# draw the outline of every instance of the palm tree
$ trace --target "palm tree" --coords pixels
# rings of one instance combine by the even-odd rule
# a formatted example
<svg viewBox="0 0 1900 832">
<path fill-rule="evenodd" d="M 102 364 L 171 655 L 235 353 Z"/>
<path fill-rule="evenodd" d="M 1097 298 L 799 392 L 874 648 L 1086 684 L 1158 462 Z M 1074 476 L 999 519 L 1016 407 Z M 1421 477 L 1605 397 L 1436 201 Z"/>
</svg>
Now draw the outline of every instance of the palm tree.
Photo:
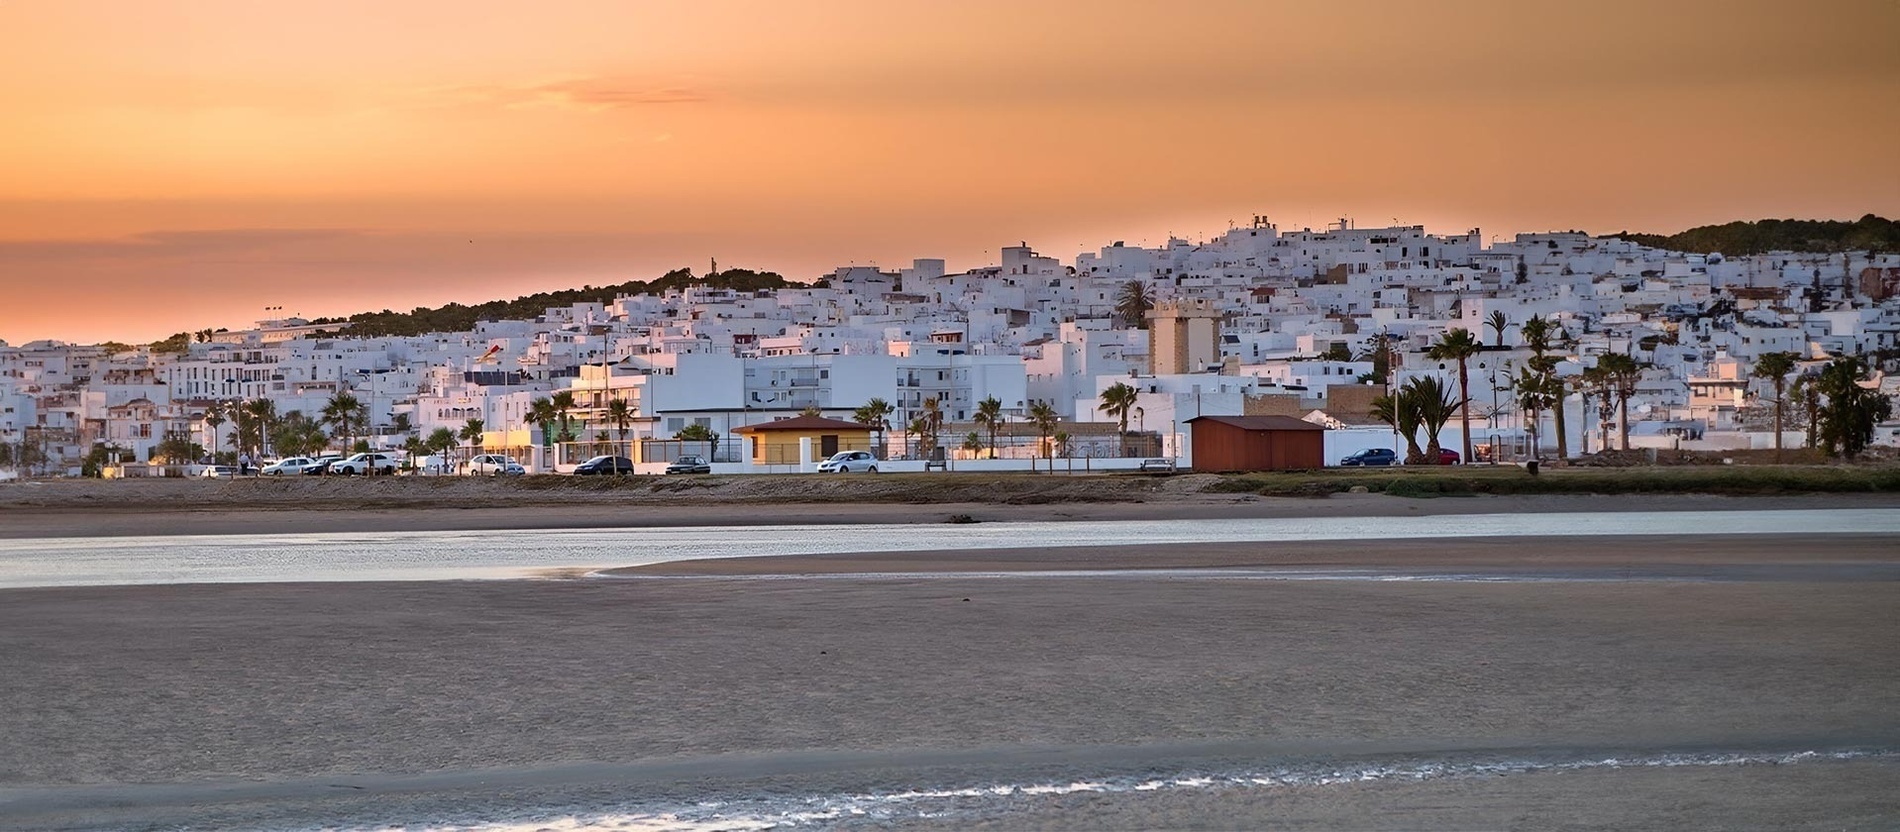
<svg viewBox="0 0 1900 832">
<path fill-rule="evenodd" d="M 1428 350 L 1428 356 L 1434 360 L 1456 360 L 1458 367 L 1460 415 L 1463 432 L 1463 461 L 1471 458 L 1471 444 L 1469 410 L 1468 371 L 1468 359 L 1479 352 L 1483 347 L 1468 329 L 1453 329 L 1448 331 Z M 1437 439 L 1434 432 L 1433 443 Z"/>
<path fill-rule="evenodd" d="M 1517 404 L 1529 417 L 1528 425 L 1531 438 L 1532 459 L 1538 458 L 1542 436 L 1540 413 L 1559 405 L 1562 383 L 1553 373 L 1555 358 L 1537 357 L 1529 361 L 1513 384 Z"/>
<path fill-rule="evenodd" d="M 1598 368 L 1602 370 L 1617 403 L 1620 417 L 1619 435 L 1621 449 L 1627 451 L 1629 447 L 1629 431 L 1628 400 L 1636 393 L 1636 385 L 1640 377 L 1641 366 L 1631 355 L 1611 353 L 1599 357 Z"/>
<path fill-rule="evenodd" d="M 1146 314 L 1154 307 L 1154 295 L 1152 289 L 1139 280 L 1130 280 L 1123 284 L 1118 292 L 1115 313 L 1123 322 L 1125 326 L 1143 329 L 1148 329 Z"/>
<path fill-rule="evenodd" d="M 409 455 L 413 465 L 415 460 L 427 455 L 428 451 L 426 444 L 422 438 L 414 434 L 409 434 L 404 440 L 400 447 Z"/>
<path fill-rule="evenodd" d="M 1373 417 L 1393 427 L 1395 432 L 1403 436 L 1407 445 L 1406 463 L 1415 465 L 1424 459 L 1424 453 L 1418 444 L 1416 434 L 1420 424 L 1415 399 L 1402 387 L 1397 393 L 1378 397 L 1371 404 L 1370 412 Z"/>
<path fill-rule="evenodd" d="M 321 426 L 307 417 L 299 410 L 291 410 L 278 419 L 270 431 L 270 444 L 276 452 L 286 457 L 311 455 L 321 450 L 327 438 Z"/>
<path fill-rule="evenodd" d="M 1499 347 L 1505 346 L 1503 342 L 1505 331 L 1509 325 L 1508 317 L 1500 310 L 1494 310 L 1489 316 L 1485 324 L 1494 331 L 1494 344 Z"/>
<path fill-rule="evenodd" d="M 880 451 L 877 455 L 881 458 L 887 455 L 887 450 L 883 450 L 885 435 L 891 427 L 889 417 L 895 412 L 893 407 L 881 398 L 875 397 L 854 411 L 852 420 L 878 434 Z"/>
<path fill-rule="evenodd" d="M 555 426 L 557 414 L 550 399 L 543 397 L 532 400 L 524 420 L 529 424 L 539 426 L 542 438 L 542 446 L 544 451 L 550 450 L 555 442 Z"/>
<path fill-rule="evenodd" d="M 1050 437 L 1056 432 L 1060 419 L 1059 415 L 1049 402 L 1041 400 L 1032 401 L 1028 413 L 1029 419 L 1036 428 L 1045 459 L 1052 458 L 1053 448 L 1049 443 Z"/>
<path fill-rule="evenodd" d="M 1461 411 L 1468 412 L 1467 402 L 1453 398 L 1452 394 L 1436 376 L 1419 376 L 1405 383 L 1400 395 L 1412 397 L 1419 424 L 1426 433 L 1425 464 L 1440 464 L 1440 446 L 1438 435 L 1454 414 Z"/>
<path fill-rule="evenodd" d="M 973 455 L 980 452 L 984 449 L 983 436 L 976 431 L 971 431 L 967 433 L 962 442 L 961 449 Z"/>
<path fill-rule="evenodd" d="M 1599 366 L 1586 369 L 1580 379 L 1598 398 L 1596 413 L 1599 432 L 1599 452 L 1610 450 L 1609 433 L 1614 414 L 1614 387 L 1610 374 L 1605 368 Z M 1588 412 L 1586 404 L 1586 417 Z"/>
<path fill-rule="evenodd" d="M 259 457 L 263 455 L 271 424 L 276 418 L 276 410 L 274 401 L 260 398 L 250 402 L 244 407 L 253 418 L 252 432 L 251 436 L 254 457 Z"/>
<path fill-rule="evenodd" d="M 1104 390 L 1101 396 L 1101 405 L 1103 412 L 1117 419 L 1120 441 L 1120 454 L 1127 457 L 1127 438 L 1128 422 L 1139 396 L 1137 389 L 1123 382 L 1118 382 Z"/>
<path fill-rule="evenodd" d="M 927 460 L 936 443 L 936 439 L 927 416 L 920 416 L 911 420 L 906 426 L 907 445 L 909 445 L 909 437 L 913 435 L 918 437 L 915 447 L 914 457 Z"/>
<path fill-rule="evenodd" d="M 606 411 L 606 419 L 614 428 L 618 434 L 620 442 L 624 445 L 627 441 L 633 419 L 633 411 L 630 405 L 625 399 L 615 398 L 609 402 Z"/>
<path fill-rule="evenodd" d="M 1768 380 L 1775 391 L 1774 410 L 1774 442 L 1776 462 L 1782 462 L 1783 444 L 1782 434 L 1784 427 L 1787 378 L 1795 369 L 1798 356 L 1791 352 L 1771 352 L 1759 356 L 1751 371 L 1752 376 Z"/>
<path fill-rule="evenodd" d="M 1875 389 L 1871 389 L 1860 384 L 1872 369 L 1860 356 L 1845 356 L 1834 359 L 1822 369 L 1815 382 L 1816 392 L 1827 400 L 1819 415 L 1819 441 L 1829 455 L 1853 459 L 1871 443 L 1878 424 L 1892 416 L 1892 400 Z"/>
<path fill-rule="evenodd" d="M 484 420 L 477 418 L 468 418 L 458 434 L 458 438 L 471 446 L 470 457 L 480 454 L 482 445 L 484 440 L 485 426 Z"/>
<path fill-rule="evenodd" d="M 1817 377 L 1804 374 L 1795 380 L 1791 392 L 1801 403 L 1806 416 L 1807 426 L 1804 447 L 1810 449 L 1814 448 L 1818 436 L 1821 405 Z"/>
<path fill-rule="evenodd" d="M 219 426 L 226 421 L 223 403 L 215 402 L 207 407 L 203 420 L 210 430 L 209 445 L 215 449 L 217 445 L 217 434 Z"/>
<path fill-rule="evenodd" d="M 936 397 L 925 398 L 923 405 L 923 418 L 929 437 L 929 446 L 934 449 L 938 442 L 938 436 L 942 431 L 944 423 L 944 417 L 940 400 Z"/>
<path fill-rule="evenodd" d="M 1586 371 L 1580 375 L 1565 377 L 1564 380 L 1567 390 L 1579 394 L 1581 398 L 1581 405 L 1580 412 L 1585 421 L 1580 432 L 1581 444 L 1580 453 L 1587 453 L 1589 433 L 1589 415 L 1591 411 L 1591 397 L 1596 389 L 1596 384 L 1590 377 L 1590 372 Z"/>
<path fill-rule="evenodd" d="M 366 407 L 348 391 L 339 391 L 325 405 L 321 411 L 321 421 L 330 427 L 332 436 L 342 440 L 342 447 L 346 450 L 351 447 L 351 441 L 363 418 L 361 414 L 366 411 Z"/>
<path fill-rule="evenodd" d="M 996 436 L 1004 421 L 1001 402 L 993 395 L 979 402 L 973 421 L 987 432 L 989 457 L 993 459 L 996 457 Z"/>
<path fill-rule="evenodd" d="M 578 438 L 578 433 L 574 428 L 569 417 L 571 411 L 577 406 L 574 393 L 568 390 L 564 390 L 553 393 L 549 400 L 554 410 L 559 432 L 561 436 L 561 441 L 572 441 Z"/>
<path fill-rule="evenodd" d="M 456 432 L 445 426 L 434 430 L 423 442 L 424 448 L 432 453 L 441 454 L 446 460 L 454 449 L 458 446 Z"/>
</svg>

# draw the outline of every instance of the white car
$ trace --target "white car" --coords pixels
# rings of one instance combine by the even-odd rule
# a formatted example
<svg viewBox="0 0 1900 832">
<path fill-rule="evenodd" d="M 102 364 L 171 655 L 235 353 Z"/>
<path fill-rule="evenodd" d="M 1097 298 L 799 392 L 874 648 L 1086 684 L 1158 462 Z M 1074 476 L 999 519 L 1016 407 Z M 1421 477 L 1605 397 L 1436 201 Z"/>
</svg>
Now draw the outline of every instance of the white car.
<svg viewBox="0 0 1900 832">
<path fill-rule="evenodd" d="M 876 473 L 878 470 L 876 457 L 868 451 L 844 451 L 835 454 L 819 465 L 817 470 L 821 473 L 838 473 L 863 472 Z"/>
<path fill-rule="evenodd" d="M 261 474 L 269 476 L 294 475 L 301 475 L 309 468 L 317 464 L 317 460 L 311 457 L 293 456 L 265 466 L 261 470 Z"/>
<path fill-rule="evenodd" d="M 464 475 L 522 475 L 526 473 L 525 467 L 510 457 L 502 454 L 482 454 L 474 457 L 463 464 L 461 470 Z"/>
<path fill-rule="evenodd" d="M 395 455 L 386 453 L 357 453 L 343 460 L 333 463 L 328 470 L 331 474 L 348 476 L 374 473 L 378 475 L 393 475 L 397 470 L 400 461 Z"/>
<path fill-rule="evenodd" d="M 201 477 L 208 478 L 234 478 L 238 476 L 237 467 L 226 465 L 210 465 L 204 467 L 200 474 Z"/>
</svg>

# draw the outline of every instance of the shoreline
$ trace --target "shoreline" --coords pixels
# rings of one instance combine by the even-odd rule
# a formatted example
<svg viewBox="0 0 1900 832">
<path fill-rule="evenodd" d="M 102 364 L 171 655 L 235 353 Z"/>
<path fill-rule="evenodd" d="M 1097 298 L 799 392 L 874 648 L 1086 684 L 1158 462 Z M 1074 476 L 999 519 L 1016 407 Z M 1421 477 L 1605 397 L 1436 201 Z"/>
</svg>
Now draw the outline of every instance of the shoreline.
<svg viewBox="0 0 1900 832">
<path fill-rule="evenodd" d="M 960 515 L 976 522 L 1097 522 L 1123 520 L 1437 516 L 1441 515 L 1645 511 L 1739 511 L 1900 507 L 1900 495 L 1859 493 L 1732 496 L 1699 494 L 1559 495 L 1484 495 L 1419 498 L 1369 494 L 1336 494 L 1329 497 L 1264 497 L 1247 494 L 1208 494 L 1175 489 L 1106 500 L 888 502 L 705 499 L 688 494 L 638 502 L 598 500 L 507 505 L 470 505 L 448 497 L 420 505 L 391 506 L 360 498 L 270 502 L 244 501 L 235 493 L 227 503 L 168 505 L 162 500 L 125 500 L 103 504 L 22 504 L 16 495 L 0 495 L 0 539 L 417 531 L 473 531 L 793 525 L 874 525 L 951 522 Z"/>
</svg>

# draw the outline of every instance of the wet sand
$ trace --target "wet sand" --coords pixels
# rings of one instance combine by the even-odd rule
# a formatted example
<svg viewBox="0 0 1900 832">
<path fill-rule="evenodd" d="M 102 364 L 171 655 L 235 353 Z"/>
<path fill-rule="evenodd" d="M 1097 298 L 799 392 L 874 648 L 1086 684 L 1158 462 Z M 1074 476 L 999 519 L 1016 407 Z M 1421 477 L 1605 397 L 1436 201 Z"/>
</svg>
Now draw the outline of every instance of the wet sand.
<svg viewBox="0 0 1900 832">
<path fill-rule="evenodd" d="M 249 488 L 272 489 L 283 484 L 242 482 L 229 490 L 179 488 L 198 497 L 173 504 L 164 499 L 121 499 L 102 505 L 89 504 L 84 493 L 60 496 L 45 503 L 22 502 L 15 490 L 11 504 L 0 499 L 0 538 L 529 529 L 572 529 L 703 526 L 937 523 L 962 515 L 981 522 L 1387 516 L 1422 516 L 1448 514 L 1876 508 L 1900 508 L 1900 494 L 1849 494 L 1728 497 L 1711 495 L 1537 495 L 1449 497 L 1418 499 L 1371 494 L 1340 494 L 1325 498 L 1282 498 L 1197 493 L 1183 476 L 1163 490 L 1104 501 L 1058 499 L 1046 502 L 854 502 L 846 496 L 826 501 L 700 501 L 692 493 L 639 503 L 607 502 L 590 493 L 561 495 L 571 502 L 512 504 L 491 494 L 477 501 L 438 496 L 425 504 L 394 507 L 375 501 L 319 499 L 260 502 Z M 322 483 L 342 491 L 375 483 Z M 499 486 L 450 480 L 448 485 Z M 1125 488 L 1124 478 L 1099 478 Z"/>
<path fill-rule="evenodd" d="M 716 577 L 364 584 L 286 584 L 27 589 L 0 593 L 0 828 L 158 827 L 188 822 L 264 825 L 430 811 L 449 806 L 556 805 L 590 781 L 593 796 L 695 798 L 1236 764 L 1386 753 L 1449 754 L 1478 749 L 1900 749 L 1900 585 L 1892 579 L 1511 583 L 1313 582 L 896 576 L 764 581 Z M 1785 766 L 1521 774 L 1496 778 L 1351 785 L 1332 790 L 1082 796 L 985 819 L 877 821 L 895 827 L 1526 827 L 1881 828 L 1893 825 L 1900 766 L 1885 759 Z M 1881 538 L 1845 536 L 1690 544 L 1679 538 L 1433 542 L 1424 559 L 1463 565 L 1601 567 L 1611 559 L 1679 561 L 1710 569 L 1778 563 L 1891 565 L 1900 553 Z M 1026 562 L 1042 567 L 1316 562 L 1393 566 L 1405 547 L 1318 546 L 1277 556 L 1217 547 L 1030 552 Z M 904 557 L 773 559 L 777 572 L 904 571 Z M 931 570 L 1023 568 L 1019 555 L 916 556 Z M 732 560 L 695 569 L 758 569 Z"/>
</svg>

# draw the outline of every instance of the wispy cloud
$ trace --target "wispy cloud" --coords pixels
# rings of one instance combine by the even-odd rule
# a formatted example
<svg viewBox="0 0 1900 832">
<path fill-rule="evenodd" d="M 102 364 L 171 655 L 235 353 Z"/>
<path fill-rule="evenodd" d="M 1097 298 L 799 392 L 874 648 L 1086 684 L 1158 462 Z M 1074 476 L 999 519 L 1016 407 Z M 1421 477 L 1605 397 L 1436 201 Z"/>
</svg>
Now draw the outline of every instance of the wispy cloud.
<svg viewBox="0 0 1900 832">
<path fill-rule="evenodd" d="M 511 85 L 468 85 L 430 88 L 413 91 L 411 95 L 420 101 L 422 106 L 491 107 L 506 109 L 555 108 L 597 112 L 661 105 L 696 104 L 711 100 L 710 94 L 702 89 L 678 85 L 644 84 L 632 79 L 586 76 Z"/>
<path fill-rule="evenodd" d="M 366 230 L 341 228 L 229 228 L 225 229 L 155 231 L 121 237 L 106 238 L 0 241 L 0 262 L 44 262 L 78 260 L 129 259 L 152 260 L 221 257 L 275 250 L 283 247 L 363 237 L 374 233 Z"/>
</svg>

